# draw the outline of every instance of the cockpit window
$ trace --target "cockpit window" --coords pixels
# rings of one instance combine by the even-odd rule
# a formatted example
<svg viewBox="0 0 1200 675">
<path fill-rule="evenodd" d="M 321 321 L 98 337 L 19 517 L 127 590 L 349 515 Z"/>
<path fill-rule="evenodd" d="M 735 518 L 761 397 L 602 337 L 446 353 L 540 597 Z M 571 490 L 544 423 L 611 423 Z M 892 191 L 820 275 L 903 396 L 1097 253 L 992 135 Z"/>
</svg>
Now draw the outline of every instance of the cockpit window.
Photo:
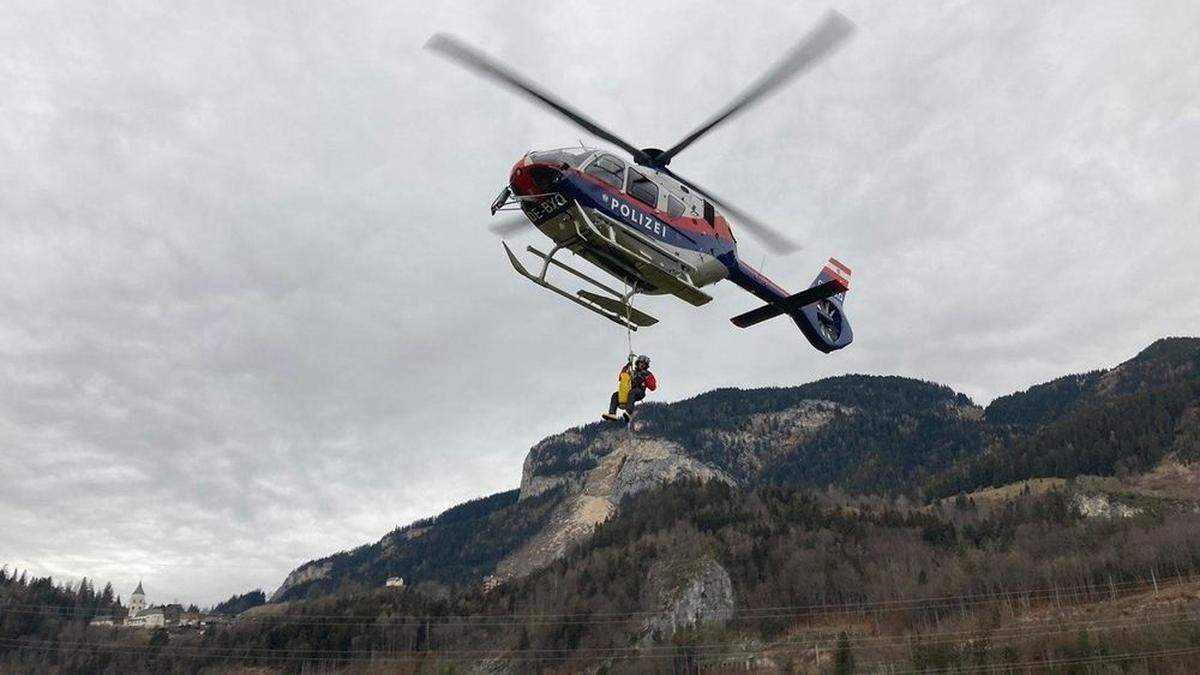
<svg viewBox="0 0 1200 675">
<path fill-rule="evenodd" d="M 680 217 L 684 212 L 684 205 L 682 201 L 672 195 L 668 195 L 668 201 L 667 206 L 668 214 L 672 217 Z"/>
<path fill-rule="evenodd" d="M 534 152 L 530 153 L 530 159 L 535 162 L 546 163 L 558 166 L 564 164 L 575 168 L 579 167 L 586 158 L 592 154 L 592 151 L 575 148 L 566 148 L 546 151 Z"/>
<path fill-rule="evenodd" d="M 658 193 L 658 185 L 636 170 L 630 168 L 629 173 L 629 183 L 627 191 L 629 195 L 650 206 L 657 209 Z"/>
<path fill-rule="evenodd" d="M 622 189 L 624 185 L 624 176 L 625 166 L 623 162 L 609 155 L 602 154 L 598 156 L 586 167 L 585 172 L 618 189 Z"/>
</svg>

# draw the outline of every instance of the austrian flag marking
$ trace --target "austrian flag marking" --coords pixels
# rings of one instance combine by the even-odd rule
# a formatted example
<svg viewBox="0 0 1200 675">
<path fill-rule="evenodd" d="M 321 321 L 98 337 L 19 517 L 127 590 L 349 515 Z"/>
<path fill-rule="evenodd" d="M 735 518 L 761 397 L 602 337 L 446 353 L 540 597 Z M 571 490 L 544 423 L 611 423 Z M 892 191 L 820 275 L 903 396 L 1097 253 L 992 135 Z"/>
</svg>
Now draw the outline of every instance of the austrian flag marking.
<svg viewBox="0 0 1200 675">
<path fill-rule="evenodd" d="M 852 270 L 836 259 L 831 257 L 823 269 L 846 290 L 849 290 L 851 271 Z"/>
</svg>

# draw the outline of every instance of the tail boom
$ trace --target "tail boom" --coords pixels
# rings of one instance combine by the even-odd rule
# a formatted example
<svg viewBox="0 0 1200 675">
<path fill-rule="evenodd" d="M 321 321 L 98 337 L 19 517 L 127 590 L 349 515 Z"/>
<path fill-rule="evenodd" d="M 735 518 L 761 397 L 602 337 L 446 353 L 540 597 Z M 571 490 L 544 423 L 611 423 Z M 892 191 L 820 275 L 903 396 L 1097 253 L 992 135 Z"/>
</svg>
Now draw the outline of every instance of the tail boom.
<svg viewBox="0 0 1200 675">
<path fill-rule="evenodd" d="M 842 309 L 845 294 L 849 289 L 850 268 L 831 257 L 808 289 L 791 295 L 760 272 L 739 260 L 734 264 L 729 279 L 768 304 L 731 318 L 733 325 L 745 328 L 784 314 L 790 316 L 813 346 L 820 351 L 828 353 L 848 346 L 854 337 Z"/>
</svg>

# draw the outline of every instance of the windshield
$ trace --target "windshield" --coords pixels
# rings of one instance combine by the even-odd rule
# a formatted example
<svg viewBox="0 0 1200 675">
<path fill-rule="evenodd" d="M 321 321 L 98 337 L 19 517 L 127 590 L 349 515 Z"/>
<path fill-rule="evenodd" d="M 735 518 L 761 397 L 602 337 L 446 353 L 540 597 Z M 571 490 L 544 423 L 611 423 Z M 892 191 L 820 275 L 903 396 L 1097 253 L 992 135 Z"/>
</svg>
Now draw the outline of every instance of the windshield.
<svg viewBox="0 0 1200 675">
<path fill-rule="evenodd" d="M 582 162 L 592 155 L 594 151 L 581 148 L 565 148 L 546 151 L 530 152 L 530 160 L 536 162 L 558 165 L 566 164 L 571 167 L 578 168 Z"/>
</svg>

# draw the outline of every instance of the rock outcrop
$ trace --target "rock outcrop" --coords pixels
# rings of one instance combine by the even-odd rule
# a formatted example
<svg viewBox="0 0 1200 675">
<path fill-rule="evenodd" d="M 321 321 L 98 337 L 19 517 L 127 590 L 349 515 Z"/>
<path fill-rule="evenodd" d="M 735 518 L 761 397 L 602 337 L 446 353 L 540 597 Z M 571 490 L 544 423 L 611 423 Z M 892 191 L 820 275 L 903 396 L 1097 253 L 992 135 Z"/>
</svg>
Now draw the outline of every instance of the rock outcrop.
<svg viewBox="0 0 1200 675">
<path fill-rule="evenodd" d="M 332 563 L 328 561 L 314 561 L 295 569 L 287 576 L 282 584 L 270 597 L 270 602 L 277 602 L 283 599 L 283 595 L 290 588 L 328 577 L 333 567 Z"/>
<path fill-rule="evenodd" d="M 1136 508 L 1112 499 L 1108 494 L 1092 494 L 1076 493 L 1071 500 L 1072 506 L 1082 517 L 1127 518 L 1142 513 L 1142 509 Z"/>
<path fill-rule="evenodd" d="M 632 434 L 621 426 L 586 430 L 576 429 L 545 439 L 531 449 L 524 462 L 520 492 L 520 500 L 535 498 L 555 489 L 563 490 L 563 498 L 545 527 L 499 564 L 494 577 L 499 581 L 520 577 L 551 562 L 591 535 L 595 527 L 612 517 L 623 498 L 678 479 L 719 480 L 735 486 L 762 469 L 774 449 L 791 447 L 830 422 L 836 414 L 852 414 L 854 409 L 827 401 L 807 400 L 779 412 L 747 414 L 734 430 L 718 429 L 703 433 L 701 443 L 711 443 L 725 449 L 720 461 L 698 459 L 695 450 L 657 436 L 652 422 Z"/>
<path fill-rule="evenodd" d="M 732 584 L 729 573 L 710 556 L 686 561 L 660 560 L 651 567 L 648 577 L 648 587 L 652 596 L 652 606 L 661 611 L 644 623 L 641 642 L 643 646 L 667 640 L 678 630 L 696 627 L 722 627 L 732 619 L 735 606 Z"/>
<path fill-rule="evenodd" d="M 546 526 L 498 566 L 495 576 L 501 581 L 521 576 L 547 564 L 566 553 L 569 547 L 586 539 L 597 525 L 609 519 L 615 512 L 622 498 L 676 479 L 720 480 L 732 484 L 735 480 L 724 472 L 694 459 L 679 445 L 656 438 L 636 438 L 623 429 L 612 429 L 601 433 L 569 457 L 573 469 L 550 475 L 537 475 L 534 461 L 538 448 L 531 451 L 525 462 L 521 488 L 521 499 L 536 497 L 553 488 L 564 488 L 564 498 L 551 516 Z M 563 437 L 548 439 L 542 443 L 579 444 L 576 432 L 569 432 Z"/>
</svg>

